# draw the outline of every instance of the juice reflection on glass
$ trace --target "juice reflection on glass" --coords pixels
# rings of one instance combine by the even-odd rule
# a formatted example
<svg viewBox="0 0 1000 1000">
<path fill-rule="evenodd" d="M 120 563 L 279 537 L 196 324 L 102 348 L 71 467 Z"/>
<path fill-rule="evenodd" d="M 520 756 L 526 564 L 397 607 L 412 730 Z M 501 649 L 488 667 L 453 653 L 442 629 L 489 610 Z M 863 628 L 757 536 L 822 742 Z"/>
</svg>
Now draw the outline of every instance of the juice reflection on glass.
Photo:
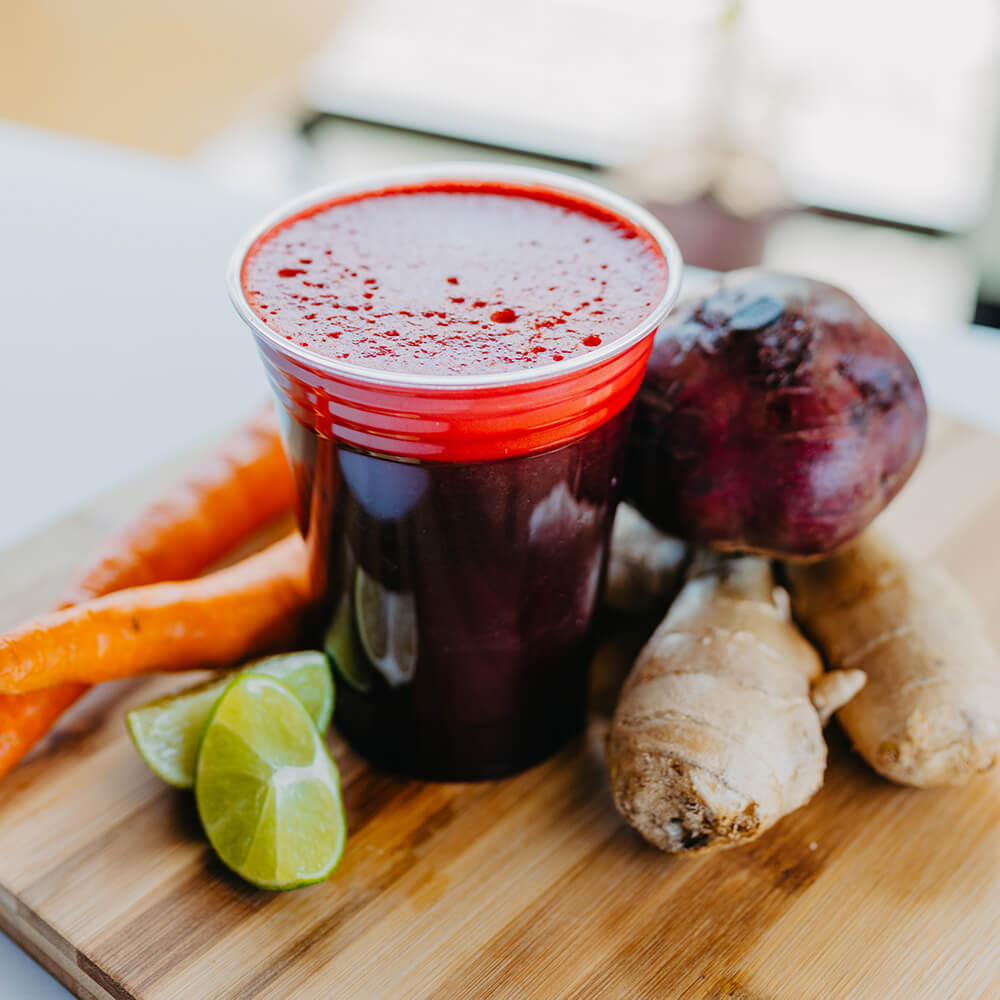
<svg viewBox="0 0 1000 1000">
<path fill-rule="evenodd" d="M 673 240 L 651 216 L 607 191 L 550 173 L 517 168 L 451 165 L 386 175 L 313 193 L 266 220 L 239 248 L 230 271 L 230 290 L 239 311 L 253 330 L 275 392 L 299 497 L 299 516 L 319 593 L 316 622 L 338 671 L 337 726 L 366 757 L 389 770 L 432 779 L 461 780 L 507 775 L 546 758 L 581 729 L 585 716 L 586 672 L 631 408 L 657 326 L 677 296 L 682 262 Z"/>
</svg>

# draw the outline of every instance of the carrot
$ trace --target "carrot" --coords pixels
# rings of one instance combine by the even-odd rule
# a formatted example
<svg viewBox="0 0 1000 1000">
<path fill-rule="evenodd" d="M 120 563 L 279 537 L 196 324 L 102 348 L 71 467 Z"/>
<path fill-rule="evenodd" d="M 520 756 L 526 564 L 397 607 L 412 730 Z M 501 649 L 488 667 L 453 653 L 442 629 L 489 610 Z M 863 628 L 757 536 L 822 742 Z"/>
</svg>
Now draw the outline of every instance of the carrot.
<svg viewBox="0 0 1000 1000">
<path fill-rule="evenodd" d="M 243 427 L 233 433 L 192 477 L 186 480 L 155 502 L 134 526 L 110 542 L 92 562 L 58 606 L 63 607 L 118 590 L 168 580 L 185 580 L 199 573 L 252 532 L 292 507 L 294 496 L 292 480 L 281 444 L 274 411 L 269 406 Z"/>
<path fill-rule="evenodd" d="M 12 770 L 35 744 L 44 737 L 61 715 L 90 688 L 85 684 L 63 685 L 24 695 L 12 695 L 0 694 L 0 778 Z"/>
<path fill-rule="evenodd" d="M 224 667 L 260 652 L 277 649 L 293 640 L 309 600 L 306 552 L 301 537 L 296 532 L 259 553 L 217 572 L 185 582 L 153 584 L 121 591 L 44 615 L 0 637 L 0 693 L 19 694 L 66 684 L 95 683 L 160 671 Z"/>
<path fill-rule="evenodd" d="M 59 606 L 64 607 L 129 586 L 195 576 L 230 550 L 238 541 L 292 506 L 292 487 L 273 412 L 268 406 L 248 424 L 226 437 L 217 453 L 191 477 L 156 502 L 137 523 L 103 549 L 87 567 Z M 21 695 L 0 695 L 0 777 L 8 773 L 49 730 L 59 718 L 89 687 L 74 683 Z"/>
</svg>

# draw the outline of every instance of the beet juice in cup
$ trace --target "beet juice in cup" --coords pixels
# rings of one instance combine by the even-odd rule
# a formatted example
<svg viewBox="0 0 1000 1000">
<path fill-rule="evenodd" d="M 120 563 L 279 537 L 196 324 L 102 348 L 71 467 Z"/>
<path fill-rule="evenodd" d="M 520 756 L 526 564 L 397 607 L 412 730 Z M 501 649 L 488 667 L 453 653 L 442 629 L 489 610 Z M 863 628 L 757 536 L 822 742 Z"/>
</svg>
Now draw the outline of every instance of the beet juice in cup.
<svg viewBox="0 0 1000 1000">
<path fill-rule="evenodd" d="M 680 254 L 667 232 L 646 212 L 607 191 L 553 173 L 504 167 L 451 165 L 387 175 L 316 191 L 269 218 L 239 247 L 230 272 L 230 294 L 256 339 L 277 398 L 319 602 L 316 625 L 338 673 L 336 722 L 343 735 L 372 762 L 395 772 L 437 780 L 488 779 L 521 770 L 549 756 L 581 730 L 584 722 L 588 662 L 631 409 L 657 327 L 676 298 L 681 272 Z"/>
</svg>

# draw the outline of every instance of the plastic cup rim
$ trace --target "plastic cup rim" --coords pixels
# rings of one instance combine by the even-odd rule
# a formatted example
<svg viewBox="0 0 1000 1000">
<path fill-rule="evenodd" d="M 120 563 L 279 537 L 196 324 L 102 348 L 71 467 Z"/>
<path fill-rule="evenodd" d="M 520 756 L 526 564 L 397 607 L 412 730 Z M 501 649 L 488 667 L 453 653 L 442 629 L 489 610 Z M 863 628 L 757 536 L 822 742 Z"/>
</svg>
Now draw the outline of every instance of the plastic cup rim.
<svg viewBox="0 0 1000 1000">
<path fill-rule="evenodd" d="M 471 390 L 494 387 L 512 387 L 561 378 L 598 366 L 623 353 L 657 329 L 677 300 L 683 275 L 683 259 L 673 236 L 653 215 L 630 200 L 600 186 L 555 171 L 512 165 L 455 161 L 380 171 L 318 187 L 283 203 L 244 234 L 230 258 L 227 270 L 227 289 L 238 314 L 253 331 L 278 352 L 309 369 L 357 383 L 439 390 Z M 467 374 L 432 374 L 385 371 L 325 357 L 284 339 L 267 325 L 249 305 L 242 287 L 242 267 L 247 254 L 257 239 L 293 215 L 339 197 L 401 185 L 450 181 L 482 181 L 548 188 L 557 193 L 573 195 L 615 212 L 646 232 L 662 254 L 667 268 L 667 284 L 661 297 L 644 318 L 628 332 L 587 353 L 533 367 L 497 372 Z"/>
</svg>

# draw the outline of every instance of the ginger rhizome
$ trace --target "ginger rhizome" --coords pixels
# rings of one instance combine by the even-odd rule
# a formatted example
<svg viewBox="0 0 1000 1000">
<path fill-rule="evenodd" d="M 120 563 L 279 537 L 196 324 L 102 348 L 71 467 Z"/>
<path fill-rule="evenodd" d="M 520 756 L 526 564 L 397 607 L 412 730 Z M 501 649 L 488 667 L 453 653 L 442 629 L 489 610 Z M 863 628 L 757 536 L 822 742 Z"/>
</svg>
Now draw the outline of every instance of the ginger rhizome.
<svg viewBox="0 0 1000 1000">
<path fill-rule="evenodd" d="M 689 549 L 684 543 L 661 532 L 629 505 L 623 503 L 618 506 L 613 528 L 605 589 L 605 601 L 613 609 L 628 612 L 645 612 L 663 608 L 677 590 Z"/>
<path fill-rule="evenodd" d="M 670 611 L 642 651 L 626 681 L 606 740 L 613 798 L 621 814 L 650 842 L 664 851 L 689 853 L 733 845 L 757 837 L 784 815 L 806 803 L 821 785 L 827 756 L 820 715 L 809 697 L 814 682 L 824 707 L 831 709 L 864 683 L 861 674 L 823 675 L 820 656 L 790 621 L 785 592 L 776 587 L 770 562 L 757 556 L 699 555 Z"/>
<path fill-rule="evenodd" d="M 967 596 L 947 574 L 930 564 L 911 561 L 886 539 L 871 530 L 849 548 L 821 562 L 786 567 L 794 614 L 833 667 L 860 669 L 868 676 L 862 692 L 838 712 L 838 719 L 859 752 L 878 773 L 895 782 L 922 787 L 961 783 L 994 765 L 1000 755 L 1000 668 L 981 619 Z"/>
</svg>

